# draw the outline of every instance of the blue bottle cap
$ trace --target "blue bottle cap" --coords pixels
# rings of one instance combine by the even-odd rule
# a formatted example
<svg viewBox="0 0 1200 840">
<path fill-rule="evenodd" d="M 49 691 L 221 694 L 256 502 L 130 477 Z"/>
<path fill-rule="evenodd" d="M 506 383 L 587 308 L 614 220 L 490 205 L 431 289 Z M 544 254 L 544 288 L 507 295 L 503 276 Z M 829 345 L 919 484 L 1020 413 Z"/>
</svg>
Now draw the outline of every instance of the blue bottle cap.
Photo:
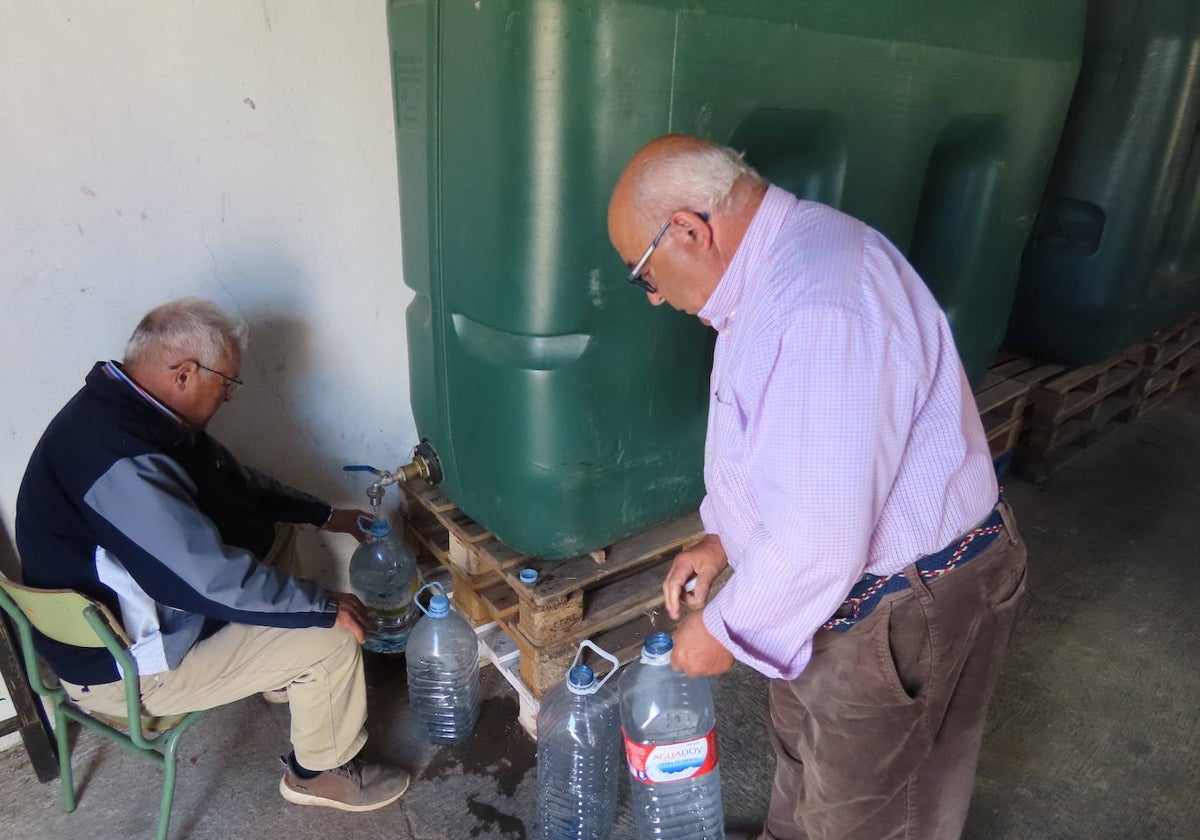
<svg viewBox="0 0 1200 840">
<path fill-rule="evenodd" d="M 519 574 L 519 579 L 523 584 L 528 585 L 533 584 L 538 578 L 538 573 L 536 570 L 529 568 L 524 568 Z"/>
<path fill-rule="evenodd" d="M 568 675 L 568 682 L 570 687 L 585 689 L 590 687 L 595 681 L 595 676 L 591 667 L 585 664 L 580 664 L 571 668 Z"/>
<path fill-rule="evenodd" d="M 389 535 L 391 530 L 389 523 L 383 519 L 374 519 L 369 528 L 369 532 L 372 536 L 377 538 Z"/>
<path fill-rule="evenodd" d="M 659 631 L 648 635 L 644 641 L 643 651 L 648 655 L 655 656 L 660 656 L 669 652 L 673 649 L 673 641 L 671 636 L 665 632 Z"/>
<path fill-rule="evenodd" d="M 430 600 L 428 610 L 429 617 L 438 618 L 443 617 L 449 613 L 449 599 L 443 594 L 435 594 Z"/>
</svg>

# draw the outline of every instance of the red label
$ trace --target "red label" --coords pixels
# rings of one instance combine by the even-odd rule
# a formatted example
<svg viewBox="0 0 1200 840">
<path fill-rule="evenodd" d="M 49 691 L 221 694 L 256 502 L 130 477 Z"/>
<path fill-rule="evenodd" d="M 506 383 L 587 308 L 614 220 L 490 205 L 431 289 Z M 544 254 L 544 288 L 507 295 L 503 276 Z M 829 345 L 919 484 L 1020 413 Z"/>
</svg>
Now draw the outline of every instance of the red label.
<svg viewBox="0 0 1200 840">
<path fill-rule="evenodd" d="M 718 762 L 715 727 L 704 737 L 676 743 L 651 745 L 632 741 L 622 729 L 629 768 L 635 779 L 647 784 L 683 780 L 705 775 L 717 768 Z"/>
</svg>

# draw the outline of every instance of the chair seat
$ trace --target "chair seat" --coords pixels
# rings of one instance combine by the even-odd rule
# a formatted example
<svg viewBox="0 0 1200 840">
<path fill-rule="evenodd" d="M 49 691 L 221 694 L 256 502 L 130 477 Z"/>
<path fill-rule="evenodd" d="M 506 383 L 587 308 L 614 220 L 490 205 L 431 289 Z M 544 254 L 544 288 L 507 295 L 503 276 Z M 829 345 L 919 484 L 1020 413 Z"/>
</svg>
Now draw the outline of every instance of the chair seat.
<svg viewBox="0 0 1200 840">
<path fill-rule="evenodd" d="M 177 726 L 186 718 L 189 713 L 182 713 L 157 717 L 145 715 L 141 716 L 141 727 L 144 735 L 154 735 L 169 731 Z M 129 718 L 108 715 L 89 711 L 85 713 L 127 734 L 129 730 Z"/>
</svg>

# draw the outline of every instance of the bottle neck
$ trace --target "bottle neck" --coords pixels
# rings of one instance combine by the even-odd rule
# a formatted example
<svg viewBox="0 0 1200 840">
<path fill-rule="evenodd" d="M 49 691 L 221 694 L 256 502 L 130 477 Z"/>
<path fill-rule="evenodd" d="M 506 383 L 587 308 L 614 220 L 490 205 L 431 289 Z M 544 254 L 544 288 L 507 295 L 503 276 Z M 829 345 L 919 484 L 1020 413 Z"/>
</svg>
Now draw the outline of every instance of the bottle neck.
<svg viewBox="0 0 1200 840">
<path fill-rule="evenodd" d="M 643 651 L 641 655 L 640 661 L 644 664 L 655 666 L 669 665 L 671 656 L 670 651 L 662 653 L 650 653 Z"/>
</svg>

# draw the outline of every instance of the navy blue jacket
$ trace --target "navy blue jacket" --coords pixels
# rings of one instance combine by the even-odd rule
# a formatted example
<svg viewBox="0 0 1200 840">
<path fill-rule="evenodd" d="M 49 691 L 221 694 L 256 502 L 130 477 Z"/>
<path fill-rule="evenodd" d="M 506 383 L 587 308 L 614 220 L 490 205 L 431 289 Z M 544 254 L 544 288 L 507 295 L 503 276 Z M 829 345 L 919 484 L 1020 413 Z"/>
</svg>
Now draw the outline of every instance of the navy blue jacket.
<svg viewBox="0 0 1200 840">
<path fill-rule="evenodd" d="M 244 466 L 209 434 L 190 432 L 174 413 L 128 379 L 118 364 L 97 362 L 84 385 L 51 422 L 31 456 L 19 492 L 16 509 L 16 537 L 25 583 L 35 587 L 76 589 L 104 603 L 118 615 L 133 642 L 131 649 L 141 675 L 175 668 L 194 643 L 229 622 L 279 627 L 333 626 L 338 605 L 324 589 L 258 563 L 273 543 L 275 522 L 323 524 L 332 507 Z M 37 649 L 61 678 L 77 684 L 100 684 L 120 679 L 108 653 L 63 645 L 38 636 Z"/>
</svg>

